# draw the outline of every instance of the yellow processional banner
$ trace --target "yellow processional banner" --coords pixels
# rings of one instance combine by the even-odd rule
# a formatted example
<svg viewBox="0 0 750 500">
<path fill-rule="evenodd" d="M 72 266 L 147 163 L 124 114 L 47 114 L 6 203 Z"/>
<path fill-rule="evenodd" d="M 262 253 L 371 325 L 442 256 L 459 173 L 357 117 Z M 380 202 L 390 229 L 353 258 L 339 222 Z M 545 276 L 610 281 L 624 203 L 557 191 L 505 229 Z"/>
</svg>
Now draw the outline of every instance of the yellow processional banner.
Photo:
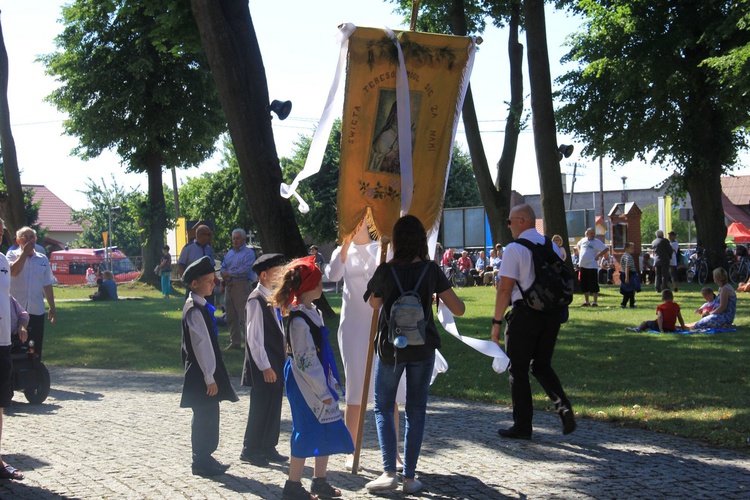
<svg viewBox="0 0 750 500">
<path fill-rule="evenodd" d="M 354 234 L 365 217 L 381 236 L 390 237 L 394 225 L 402 211 L 402 183 L 407 190 L 413 179 L 411 203 L 407 205 L 408 213 L 418 217 L 428 231 L 439 221 L 442 209 L 447 172 L 450 163 L 455 133 L 471 69 L 475 47 L 474 38 L 411 32 L 392 32 L 381 29 L 357 27 L 349 37 L 345 100 L 343 113 L 338 201 L 339 239 L 343 240 Z M 399 125 L 410 122 L 410 127 L 401 131 L 401 137 L 410 130 L 406 140 L 399 142 Z M 398 100 L 409 103 L 408 114 L 398 108 Z M 402 98 L 397 98 L 397 85 L 401 85 Z M 404 156 L 402 149 L 412 152 L 411 158 Z M 404 62 L 403 69 L 398 61 L 402 56 Z"/>
</svg>

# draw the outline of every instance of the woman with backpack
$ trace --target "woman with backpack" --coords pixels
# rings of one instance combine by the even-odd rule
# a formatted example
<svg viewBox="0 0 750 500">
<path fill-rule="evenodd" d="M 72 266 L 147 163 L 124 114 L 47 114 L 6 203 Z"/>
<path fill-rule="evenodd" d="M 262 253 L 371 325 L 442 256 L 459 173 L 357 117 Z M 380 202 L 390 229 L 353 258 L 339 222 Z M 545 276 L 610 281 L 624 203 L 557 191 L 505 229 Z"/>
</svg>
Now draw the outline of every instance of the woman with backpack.
<svg viewBox="0 0 750 500">
<path fill-rule="evenodd" d="M 417 217 L 408 215 L 399 219 L 394 227 L 392 240 L 393 257 L 389 262 L 381 264 L 368 284 L 365 298 L 374 309 L 381 308 L 375 344 L 377 359 L 375 373 L 375 414 L 384 472 L 380 477 L 368 483 L 365 488 L 372 491 L 398 489 L 398 479 L 396 468 L 397 442 L 393 415 L 397 388 L 402 374 L 406 371 L 406 425 L 403 478 L 403 492 L 416 494 L 422 487 L 421 482 L 414 477 L 423 439 L 428 392 L 435 359 L 435 352 L 442 344 L 432 314 L 432 297 L 435 293 L 455 316 L 462 316 L 466 306 L 456 295 L 445 275 L 436 263 L 430 260 L 425 229 Z M 418 328 L 408 328 L 412 325 L 401 325 L 405 334 L 394 337 L 390 327 L 393 306 L 413 291 L 418 296 L 422 309 L 421 320 L 417 320 Z"/>
</svg>

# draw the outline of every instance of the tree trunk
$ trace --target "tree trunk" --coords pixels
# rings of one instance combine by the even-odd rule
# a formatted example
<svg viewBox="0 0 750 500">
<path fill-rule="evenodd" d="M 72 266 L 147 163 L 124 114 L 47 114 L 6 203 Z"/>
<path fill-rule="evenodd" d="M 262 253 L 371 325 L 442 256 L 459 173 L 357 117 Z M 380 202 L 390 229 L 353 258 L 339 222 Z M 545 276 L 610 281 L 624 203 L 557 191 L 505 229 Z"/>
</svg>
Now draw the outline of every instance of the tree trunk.
<svg viewBox="0 0 750 500">
<path fill-rule="evenodd" d="M 496 185 L 492 180 L 486 155 L 482 142 L 471 89 L 469 84 L 462 109 L 462 114 L 472 166 L 482 201 L 486 211 L 491 230 L 493 242 L 506 244 L 513 239 L 505 222 L 510 210 L 512 173 L 517 144 L 518 131 L 509 138 L 507 133 L 502 156 L 510 160 L 505 162 L 505 168 L 510 170 L 503 177 L 503 182 Z M 455 35 L 466 36 L 465 10 L 463 0 L 452 0 L 450 15 L 452 31 Z M 515 84 L 515 75 L 520 76 L 520 90 L 516 93 L 512 93 L 512 97 L 520 96 L 520 106 L 522 110 L 522 76 L 520 60 L 514 61 L 513 54 L 516 50 L 511 46 L 511 87 Z M 504 171 L 499 164 L 498 181 L 501 177 L 500 173 Z M 511 41 L 513 38 L 513 29 L 511 25 Z M 516 40 L 518 27 L 516 18 Z"/>
<path fill-rule="evenodd" d="M 543 0 L 524 0 L 524 11 L 526 23 L 529 75 L 531 96 L 532 124 L 539 177 L 543 224 L 545 235 L 560 234 L 564 242 L 568 240 L 562 182 L 558 156 L 555 121 L 553 108 L 549 59 L 546 41 L 546 30 Z"/>
<path fill-rule="evenodd" d="M 142 247 L 142 270 L 139 280 L 157 287 L 160 287 L 160 278 L 152 271 L 160 261 L 166 228 L 166 211 L 163 187 L 163 177 L 162 170 L 163 164 L 159 155 L 155 153 L 149 153 L 147 157 L 148 185 L 148 204 L 145 210 L 140 210 L 141 217 L 146 234 L 145 242 Z"/>
<path fill-rule="evenodd" d="M 290 201 L 280 196 L 282 174 L 272 132 L 267 83 L 262 57 L 246 0 L 191 0 L 191 6 L 228 123 L 251 213 L 264 252 L 281 253 L 290 258 L 307 255 L 307 250 L 298 228 Z M 329 315 L 332 311 L 326 302 L 322 311 Z"/>
<path fill-rule="evenodd" d="M 4 179 L 8 196 L 0 202 L 0 210 L 5 221 L 5 226 L 12 236 L 19 229 L 25 225 L 23 190 L 21 184 L 15 145 L 11 129 L 7 93 L 9 78 L 9 63 L 1 25 L 0 26 L 0 145 L 2 149 Z"/>
<path fill-rule="evenodd" d="M 505 222 L 508 218 L 511 206 L 512 186 L 512 180 L 523 111 L 523 55 L 524 47 L 519 41 L 520 1 L 514 1 L 511 5 L 511 15 L 509 21 L 509 36 L 508 47 L 510 72 L 511 94 L 510 108 L 506 123 L 503 148 L 500 160 L 497 165 L 498 171 L 496 186 L 499 195 L 500 219 L 497 226 L 492 226 L 492 221 L 490 221 L 494 236 L 504 244 L 512 240 L 512 235 L 509 228 Z"/>
<path fill-rule="evenodd" d="M 251 215 L 264 251 L 282 253 L 289 257 L 306 256 L 307 251 L 296 223 L 291 203 L 280 196 L 279 188 L 282 181 L 282 175 L 273 137 L 270 114 L 267 108 L 269 101 L 266 77 L 261 54 L 249 11 L 247 2 L 239 0 L 191 0 L 191 5 L 227 119 L 228 125 L 251 210 Z"/>
</svg>

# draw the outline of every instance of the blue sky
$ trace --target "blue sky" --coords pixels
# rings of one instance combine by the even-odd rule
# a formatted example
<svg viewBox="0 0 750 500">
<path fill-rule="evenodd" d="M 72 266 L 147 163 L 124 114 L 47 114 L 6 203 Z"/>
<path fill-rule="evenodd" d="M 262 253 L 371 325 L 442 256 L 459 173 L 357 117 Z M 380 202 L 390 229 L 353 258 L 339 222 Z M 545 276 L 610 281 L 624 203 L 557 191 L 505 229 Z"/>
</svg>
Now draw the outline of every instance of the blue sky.
<svg viewBox="0 0 750 500">
<path fill-rule="evenodd" d="M 58 21 L 62 0 L 0 0 L 1 19 L 10 67 L 9 97 L 11 122 L 24 184 L 44 184 L 70 205 L 78 209 L 85 207 L 87 201 L 81 191 L 89 177 L 98 183 L 102 177 L 109 184 L 112 174 L 125 187 L 146 190 L 146 175 L 126 174 L 115 153 L 106 152 L 96 159 L 85 162 L 68 154 L 76 145 L 76 139 L 62 135 L 62 115 L 42 100 L 56 87 L 56 82 L 45 74 L 42 65 L 35 62 L 36 55 L 54 51 L 53 39 L 63 29 Z M 355 25 L 404 29 L 400 17 L 392 13 L 393 4 L 377 0 L 292 0 L 284 1 L 250 0 L 249 4 L 264 60 L 271 99 L 292 100 L 293 112 L 285 122 L 274 120 L 274 132 L 279 156 L 291 156 L 294 142 L 300 134 L 310 134 L 319 118 L 333 78 L 338 51 L 335 41 L 337 26 L 344 21 Z M 510 94 L 507 81 L 507 32 L 490 27 L 482 37 L 484 41 L 476 56 L 471 83 L 489 163 L 495 165 L 500 156 L 506 107 Z M 622 187 L 621 176 L 627 176 L 627 188 L 652 187 L 667 176 L 667 172 L 654 167 L 635 165 L 614 169 L 604 160 L 604 190 L 616 190 Z M 565 70 L 558 62 L 565 51 L 565 36 L 579 28 L 580 20 L 548 9 L 548 42 L 553 78 Z M 521 135 L 513 188 L 523 194 L 539 193 L 539 186 L 533 149 L 533 136 L 529 130 Z M 561 165 L 563 172 L 572 173 L 574 160 L 580 162 L 575 187 L 577 192 L 599 189 L 598 161 L 578 157 L 577 151 Z M 198 168 L 179 171 L 178 182 L 219 168 L 219 159 L 217 155 Z M 558 134 L 558 143 L 572 143 L 570 138 Z M 461 123 L 456 140 L 465 144 Z M 171 182 L 171 176 L 165 174 L 165 182 Z M 528 95 L 528 81 L 524 91 Z"/>
</svg>

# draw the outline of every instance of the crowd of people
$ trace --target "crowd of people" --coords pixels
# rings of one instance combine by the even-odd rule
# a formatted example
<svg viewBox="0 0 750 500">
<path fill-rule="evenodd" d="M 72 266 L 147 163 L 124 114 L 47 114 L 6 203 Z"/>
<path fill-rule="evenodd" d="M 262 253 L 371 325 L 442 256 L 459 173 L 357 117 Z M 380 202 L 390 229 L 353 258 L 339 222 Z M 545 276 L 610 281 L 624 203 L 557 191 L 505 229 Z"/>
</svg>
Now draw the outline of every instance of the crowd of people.
<svg viewBox="0 0 750 500">
<path fill-rule="evenodd" d="M 551 362 L 563 315 L 538 312 L 528 302 L 524 294 L 536 280 L 534 246 L 547 245 L 561 260 L 567 258 L 561 236 L 545 237 L 535 230 L 536 216 L 530 205 L 513 206 L 507 222 L 514 242 L 493 247 L 489 254 L 446 249 L 434 260 L 429 255 L 426 230 L 415 216 L 402 216 L 394 226 L 391 243 L 392 257 L 378 265 L 378 243 L 373 240 L 366 222 L 334 251 L 328 264 L 313 244 L 309 256 L 292 260 L 274 252 L 256 256 L 243 229 L 232 230 L 232 246 L 217 266 L 211 246 L 212 228 L 202 223 L 195 228 L 195 239 L 184 247 L 176 263 L 186 291 L 182 315 L 182 358 L 186 370 L 180 406 L 191 409 L 192 474 L 209 477 L 222 474 L 229 468 L 212 457 L 219 444 L 220 401 L 239 401 L 223 362 L 222 350 L 245 349 L 241 384 L 252 388 L 240 460 L 259 467 L 290 462 L 282 497 L 286 499 L 337 498 L 342 492 L 327 481 L 329 456 L 345 454 L 344 468 L 353 469 L 355 445 L 361 440 L 362 404 L 374 402 L 375 424 L 382 460 L 382 474 L 365 485 L 370 492 L 400 488 L 411 495 L 424 487 L 416 475 L 426 421 L 429 388 L 441 339 L 433 315 L 433 304 L 440 301 L 453 315 L 462 316 L 467 308 L 453 289 L 446 270 L 455 269 L 476 285 L 492 285 L 496 288 L 490 340 L 504 347 L 509 359 L 509 382 L 513 405 L 512 426 L 497 430 L 500 438 L 530 440 L 533 434 L 533 408 L 529 374 L 534 376 L 550 398 L 559 417 L 563 435 L 576 431 L 574 409 Z M 14 246 L 0 261 L 0 433 L 3 411 L 11 399 L 10 332 L 35 341 L 37 352 L 42 352 L 45 319 L 56 321 L 52 274 L 47 256 L 36 249 L 36 232 L 26 226 L 17 232 Z M 701 319 L 687 325 L 673 293 L 678 291 L 676 269 L 680 253 L 674 232 L 657 231 L 652 247 L 655 290 L 663 297 L 654 317 L 628 329 L 632 331 L 723 328 L 732 324 L 738 304 L 724 268 L 712 272 L 718 294 L 708 287 L 701 290 L 705 303 L 695 311 Z M 643 270 L 650 256 L 637 266 L 634 243 L 626 242 L 618 266 L 612 251 L 589 229 L 571 252 L 584 297 L 583 307 L 597 307 L 601 283 L 620 282 L 621 307 L 635 307 L 635 295 L 642 290 Z M 337 336 L 346 383 L 344 391 L 325 324 L 314 302 L 322 295 L 323 280 L 343 281 L 342 305 Z M 395 308 L 407 289 L 418 296 L 422 317 L 416 342 L 400 341 L 390 330 Z M 284 392 L 291 408 L 293 424 L 289 457 L 277 451 Z M 165 244 L 157 269 L 162 276 L 162 295 L 167 298 L 174 293 L 171 287 L 172 258 Z M 223 297 L 229 329 L 229 344 L 221 348 L 216 319 L 217 289 Z M 111 271 L 104 271 L 93 300 L 117 300 L 117 286 Z M 0 459 L 0 479 L 23 479 L 22 473 Z M 377 317 L 373 364 L 366 367 L 370 336 L 370 320 Z M 301 484 L 307 458 L 314 458 L 313 477 L 309 491 Z M 399 406 L 405 408 L 405 436 L 399 445 Z M 338 399 L 344 396 L 345 412 L 340 413 Z"/>
</svg>

